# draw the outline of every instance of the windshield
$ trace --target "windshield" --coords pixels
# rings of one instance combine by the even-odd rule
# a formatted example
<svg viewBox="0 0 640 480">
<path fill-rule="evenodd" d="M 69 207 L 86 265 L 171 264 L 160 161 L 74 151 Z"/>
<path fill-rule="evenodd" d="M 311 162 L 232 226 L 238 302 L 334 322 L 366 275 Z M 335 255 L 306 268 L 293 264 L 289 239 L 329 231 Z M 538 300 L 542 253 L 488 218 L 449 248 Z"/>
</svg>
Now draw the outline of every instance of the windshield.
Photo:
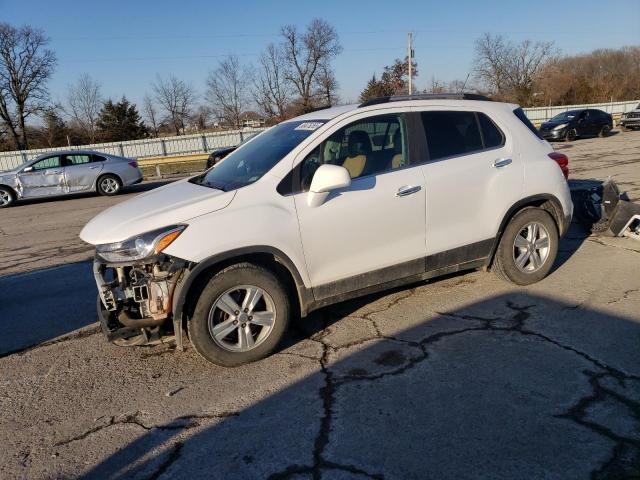
<svg viewBox="0 0 640 480">
<path fill-rule="evenodd" d="M 236 189 L 250 184 L 258 180 L 315 130 L 321 126 L 325 121 L 294 121 L 282 123 L 266 131 L 226 157 L 212 169 L 190 180 L 193 183 L 226 191 Z"/>
<path fill-rule="evenodd" d="M 568 121 L 572 119 L 576 116 L 578 112 L 574 111 L 568 111 L 559 114 L 555 116 L 550 120 L 553 121 Z"/>
</svg>

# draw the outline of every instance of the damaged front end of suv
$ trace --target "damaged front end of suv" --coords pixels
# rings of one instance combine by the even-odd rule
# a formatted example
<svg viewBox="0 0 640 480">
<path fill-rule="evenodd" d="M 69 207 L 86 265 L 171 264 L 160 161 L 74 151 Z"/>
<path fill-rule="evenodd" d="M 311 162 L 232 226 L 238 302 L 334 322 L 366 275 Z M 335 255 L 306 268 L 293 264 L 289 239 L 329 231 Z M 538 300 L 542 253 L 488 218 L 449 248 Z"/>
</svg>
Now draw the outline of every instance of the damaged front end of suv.
<svg viewBox="0 0 640 480">
<path fill-rule="evenodd" d="M 175 225 L 142 234 L 121 242 L 97 245 L 93 271 L 99 292 L 98 310 L 101 326 L 109 341 L 121 346 L 126 346 L 161 343 L 174 335 L 174 327 L 170 321 L 174 294 L 189 262 L 162 253 L 186 229 L 185 225 Z"/>
</svg>

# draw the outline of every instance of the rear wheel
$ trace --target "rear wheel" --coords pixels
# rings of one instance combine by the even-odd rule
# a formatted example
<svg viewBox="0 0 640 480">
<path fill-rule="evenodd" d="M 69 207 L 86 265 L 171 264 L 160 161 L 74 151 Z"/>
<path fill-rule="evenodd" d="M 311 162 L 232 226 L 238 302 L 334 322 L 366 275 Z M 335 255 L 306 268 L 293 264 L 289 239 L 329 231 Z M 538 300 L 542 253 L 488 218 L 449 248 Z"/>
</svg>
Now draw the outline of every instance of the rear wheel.
<svg viewBox="0 0 640 480">
<path fill-rule="evenodd" d="M 13 191 L 7 187 L 0 187 L 0 208 L 10 207 L 15 201 L 15 196 Z"/>
<path fill-rule="evenodd" d="M 242 263 L 227 268 L 213 276 L 199 298 L 192 318 L 188 326 L 190 339 L 197 352 L 205 359 L 216 364 L 229 367 L 237 366 L 264 358 L 274 351 L 281 340 L 288 326 L 290 306 L 285 287 L 273 273 L 262 267 L 247 263 Z"/>
<path fill-rule="evenodd" d="M 611 130 L 611 127 L 608 125 L 604 125 L 599 133 L 600 138 L 601 137 L 606 137 L 610 134 Z"/>
<path fill-rule="evenodd" d="M 116 195 L 120 191 L 122 187 L 122 183 L 120 179 L 116 176 L 111 174 L 107 174 L 102 176 L 98 179 L 97 186 L 98 193 L 102 195 L 109 196 Z"/>
<path fill-rule="evenodd" d="M 527 285 L 542 280 L 549 272 L 556 258 L 558 247 L 558 233 L 556 225 L 549 213 L 543 209 L 530 207 L 520 211 L 510 221 L 502 236 L 494 258 L 492 270 L 500 277 L 505 280 L 518 285 Z"/>
</svg>

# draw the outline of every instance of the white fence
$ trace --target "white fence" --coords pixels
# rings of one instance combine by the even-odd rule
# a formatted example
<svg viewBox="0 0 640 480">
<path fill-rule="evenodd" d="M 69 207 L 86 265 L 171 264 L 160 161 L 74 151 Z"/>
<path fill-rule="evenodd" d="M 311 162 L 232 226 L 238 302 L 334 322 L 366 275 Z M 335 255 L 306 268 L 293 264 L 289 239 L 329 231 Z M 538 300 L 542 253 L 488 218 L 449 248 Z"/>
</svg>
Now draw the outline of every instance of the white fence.
<svg viewBox="0 0 640 480">
<path fill-rule="evenodd" d="M 94 150 L 126 157 L 143 159 L 150 157 L 160 157 L 191 154 L 196 153 L 206 153 L 216 148 L 230 146 L 240 143 L 246 135 L 264 130 L 260 128 L 231 131 L 131 141 L 78 146 L 70 149 L 83 149 Z M 639 104 L 640 100 L 592 104 L 528 108 L 524 110 L 528 117 L 533 123 L 538 124 L 551 118 L 559 113 L 569 110 L 581 108 L 597 108 L 617 116 L 624 112 L 632 110 Z M 56 151 L 69 150 L 69 146 L 60 148 L 25 150 L 27 151 L 0 152 L 0 171 L 11 169 L 41 154 Z"/>
<path fill-rule="evenodd" d="M 625 112 L 635 109 L 640 102 L 640 100 L 634 100 L 632 101 L 603 103 L 595 104 L 569 105 L 565 106 L 556 106 L 529 108 L 524 109 L 527 116 L 531 122 L 538 124 L 548 120 L 558 114 L 569 110 L 585 108 L 593 108 L 602 110 L 615 116 L 617 116 Z"/>
<path fill-rule="evenodd" d="M 25 162 L 32 159 L 41 154 L 57 151 L 87 149 L 127 157 L 141 159 L 151 157 L 161 157 L 199 153 L 207 153 L 214 149 L 239 144 L 247 135 L 264 130 L 264 128 L 249 129 L 181 136 L 98 144 L 68 147 L 63 147 L 43 149 L 35 149 L 22 151 L 0 152 L 0 171 L 12 169 Z"/>
</svg>

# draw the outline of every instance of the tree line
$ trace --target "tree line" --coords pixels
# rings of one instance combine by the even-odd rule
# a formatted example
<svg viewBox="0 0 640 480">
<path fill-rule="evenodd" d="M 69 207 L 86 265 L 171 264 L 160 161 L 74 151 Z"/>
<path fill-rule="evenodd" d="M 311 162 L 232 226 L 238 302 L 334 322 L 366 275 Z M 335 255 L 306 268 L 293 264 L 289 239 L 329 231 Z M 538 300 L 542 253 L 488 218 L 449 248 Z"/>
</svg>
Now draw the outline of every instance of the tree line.
<svg viewBox="0 0 640 480">
<path fill-rule="evenodd" d="M 282 26 L 278 41 L 267 45 L 255 64 L 243 63 L 238 56 L 230 55 L 222 59 L 208 74 L 202 95 L 191 84 L 173 74 L 156 76 L 139 107 L 124 96 L 117 100 L 103 97 L 101 83 L 84 73 L 68 87 L 63 100 L 52 103 L 46 84 L 55 71 L 57 60 L 44 31 L 28 26 L 17 27 L 0 22 L 0 150 L 9 150 L 127 140 L 171 134 L 178 135 L 213 127 L 238 128 L 246 120 L 266 119 L 269 125 L 318 108 L 339 104 L 338 83 L 331 63 L 342 51 L 339 35 L 331 25 L 322 19 L 314 19 L 302 30 L 292 25 Z M 525 107 L 534 106 L 608 102 L 640 98 L 640 47 L 634 46 L 617 49 L 602 49 L 579 55 L 562 55 L 553 42 L 511 41 L 502 36 L 486 33 L 475 42 L 474 61 L 465 80 L 442 81 L 432 72 L 427 82 L 413 91 L 428 93 L 461 92 L 478 92 L 499 100 L 517 103 Z M 373 74 L 359 96 L 360 102 L 382 96 L 408 94 L 408 58 L 395 60 L 383 69 L 380 76 Z M 418 77 L 418 63 L 412 63 L 412 77 Z"/>
<path fill-rule="evenodd" d="M 47 86 L 57 64 L 55 53 L 48 47 L 50 41 L 43 31 L 29 26 L 17 27 L 0 22 L 0 150 L 9 150 L 127 140 L 170 134 L 178 135 L 210 128 L 213 124 L 226 128 L 238 128 L 246 120 L 266 119 L 271 124 L 321 107 L 335 105 L 339 100 L 337 93 L 338 85 L 331 62 L 343 50 L 338 35 L 333 26 L 321 19 L 314 19 L 302 30 L 292 25 L 282 26 L 280 33 L 280 41 L 268 44 L 255 65 L 242 63 L 238 56 L 230 55 L 220 61 L 207 77 L 205 91 L 201 96 L 192 85 L 172 74 L 156 76 L 140 107 L 123 96 L 119 101 L 103 97 L 101 84 L 88 74 L 83 74 L 69 86 L 63 100 L 56 103 L 51 101 Z"/>
<path fill-rule="evenodd" d="M 433 75 L 424 87 L 413 91 L 421 93 L 457 93 L 468 92 L 484 94 L 496 100 L 516 103 L 524 107 L 532 107 L 550 105 L 566 105 L 631 100 L 640 99 L 640 46 L 623 47 L 619 49 L 599 49 L 589 53 L 574 55 L 562 55 L 552 42 L 535 42 L 528 40 L 517 43 L 512 42 L 501 36 L 487 33 L 476 41 L 472 68 L 466 79 L 443 82 Z M 382 75 L 378 77 L 374 74 L 360 94 L 360 102 L 381 96 L 408 94 L 408 58 L 394 60 L 391 65 L 384 67 Z M 414 61 L 412 77 L 418 75 L 418 65 Z"/>
</svg>

